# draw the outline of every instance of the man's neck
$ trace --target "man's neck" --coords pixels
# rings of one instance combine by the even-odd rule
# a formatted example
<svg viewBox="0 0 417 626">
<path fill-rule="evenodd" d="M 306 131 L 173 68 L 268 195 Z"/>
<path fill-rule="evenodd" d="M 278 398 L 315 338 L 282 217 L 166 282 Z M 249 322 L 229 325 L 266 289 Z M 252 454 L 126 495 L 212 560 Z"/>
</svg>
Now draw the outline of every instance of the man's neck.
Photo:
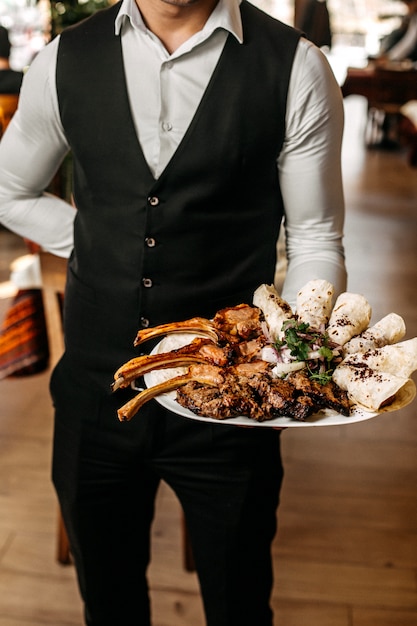
<svg viewBox="0 0 417 626">
<path fill-rule="evenodd" d="M 219 0 L 136 0 L 143 19 L 148 29 L 156 35 L 161 41 L 169 53 L 171 54 L 193 35 L 202 29 Z"/>
</svg>

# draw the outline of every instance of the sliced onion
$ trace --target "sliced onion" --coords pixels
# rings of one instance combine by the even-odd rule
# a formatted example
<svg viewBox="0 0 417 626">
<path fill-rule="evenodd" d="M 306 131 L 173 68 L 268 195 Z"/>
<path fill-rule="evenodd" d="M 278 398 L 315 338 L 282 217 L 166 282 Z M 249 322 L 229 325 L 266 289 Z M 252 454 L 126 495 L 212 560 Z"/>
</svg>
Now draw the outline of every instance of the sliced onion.
<svg viewBox="0 0 417 626">
<path fill-rule="evenodd" d="M 307 364 L 303 361 L 294 361 L 290 363 L 277 363 L 273 369 L 271 370 L 272 374 L 276 377 L 281 377 L 286 374 L 303 369 Z"/>
<path fill-rule="evenodd" d="M 277 352 L 273 346 L 266 346 L 262 348 L 261 353 L 261 359 L 269 363 L 276 363 L 278 360 L 278 356 Z"/>
</svg>

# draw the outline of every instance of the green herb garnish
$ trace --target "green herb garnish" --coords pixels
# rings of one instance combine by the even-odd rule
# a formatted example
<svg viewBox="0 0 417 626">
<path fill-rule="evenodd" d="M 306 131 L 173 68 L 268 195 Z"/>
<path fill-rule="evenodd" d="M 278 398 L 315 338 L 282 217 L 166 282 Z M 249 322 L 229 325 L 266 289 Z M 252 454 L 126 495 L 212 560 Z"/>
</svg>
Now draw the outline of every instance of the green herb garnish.
<svg viewBox="0 0 417 626">
<path fill-rule="evenodd" d="M 310 370 L 310 368 L 307 368 L 309 372 L 309 377 L 313 380 L 323 385 L 327 384 L 332 378 L 332 370 L 328 370 L 325 372 L 319 372 L 315 373 Z"/>
<path fill-rule="evenodd" d="M 289 327 L 285 332 L 285 336 L 287 347 L 289 348 L 291 356 L 293 356 L 299 361 L 304 361 L 307 359 L 308 353 L 310 350 L 310 346 L 300 334 L 300 333 L 304 333 L 308 330 L 308 325 L 303 323 L 295 327 Z"/>
<path fill-rule="evenodd" d="M 294 360 L 300 362 L 305 360 L 309 377 L 314 380 L 322 384 L 328 383 L 331 378 L 335 365 L 335 355 L 329 343 L 328 335 L 320 332 L 310 327 L 308 323 L 303 322 L 299 323 L 294 319 L 284 321 L 282 328 L 284 334 L 284 338 L 275 342 L 274 346 L 278 352 L 285 350 L 289 350 L 290 355 Z M 312 352 L 318 353 L 318 358 L 309 358 Z"/>
</svg>

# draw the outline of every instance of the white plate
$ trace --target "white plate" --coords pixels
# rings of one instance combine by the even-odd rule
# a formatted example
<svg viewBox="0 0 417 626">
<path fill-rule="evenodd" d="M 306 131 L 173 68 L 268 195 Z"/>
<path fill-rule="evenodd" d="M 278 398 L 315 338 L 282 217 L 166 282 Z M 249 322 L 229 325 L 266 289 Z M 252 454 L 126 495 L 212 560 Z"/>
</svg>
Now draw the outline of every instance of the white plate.
<svg viewBox="0 0 417 626">
<path fill-rule="evenodd" d="M 263 427 L 303 428 L 317 426 L 330 426 L 351 424 L 361 422 L 376 417 L 380 413 L 366 411 L 357 407 L 352 409 L 350 417 L 344 416 L 331 409 L 325 409 L 311 416 L 305 421 L 300 421 L 287 417 L 281 417 L 261 422 L 242 416 L 220 420 L 208 417 L 200 417 L 176 402 L 176 391 L 156 396 L 155 400 L 165 408 L 181 416 L 198 421 L 220 424 L 240 426 Z M 166 337 L 156 345 L 150 354 L 158 354 L 178 348 L 189 343 L 197 335 L 185 334 L 179 334 Z M 144 380 L 147 387 L 152 387 L 181 373 L 181 371 L 186 372 L 187 368 L 154 370 L 144 375 Z"/>
</svg>

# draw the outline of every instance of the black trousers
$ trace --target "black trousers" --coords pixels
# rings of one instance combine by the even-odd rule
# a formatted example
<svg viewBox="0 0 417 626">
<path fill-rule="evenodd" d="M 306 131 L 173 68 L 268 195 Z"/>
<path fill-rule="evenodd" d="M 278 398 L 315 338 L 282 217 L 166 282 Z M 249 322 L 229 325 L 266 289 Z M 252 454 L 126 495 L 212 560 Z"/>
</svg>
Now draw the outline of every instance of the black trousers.
<svg viewBox="0 0 417 626">
<path fill-rule="evenodd" d="M 269 602 L 273 581 L 270 548 L 276 529 L 276 512 L 282 475 L 278 431 L 262 428 L 246 428 L 197 422 L 168 412 L 153 401 L 129 423 L 118 423 L 116 409 L 125 401 L 124 392 L 102 396 L 71 378 L 71 372 L 58 366 L 51 384 L 55 405 L 55 422 L 53 480 L 58 495 L 74 558 L 88 626 L 150 626 L 151 618 L 146 572 L 150 557 L 150 529 L 154 512 L 154 501 L 159 481 L 164 480 L 173 488 L 183 507 L 191 540 L 208 626 L 272 626 L 273 620 Z"/>
</svg>

